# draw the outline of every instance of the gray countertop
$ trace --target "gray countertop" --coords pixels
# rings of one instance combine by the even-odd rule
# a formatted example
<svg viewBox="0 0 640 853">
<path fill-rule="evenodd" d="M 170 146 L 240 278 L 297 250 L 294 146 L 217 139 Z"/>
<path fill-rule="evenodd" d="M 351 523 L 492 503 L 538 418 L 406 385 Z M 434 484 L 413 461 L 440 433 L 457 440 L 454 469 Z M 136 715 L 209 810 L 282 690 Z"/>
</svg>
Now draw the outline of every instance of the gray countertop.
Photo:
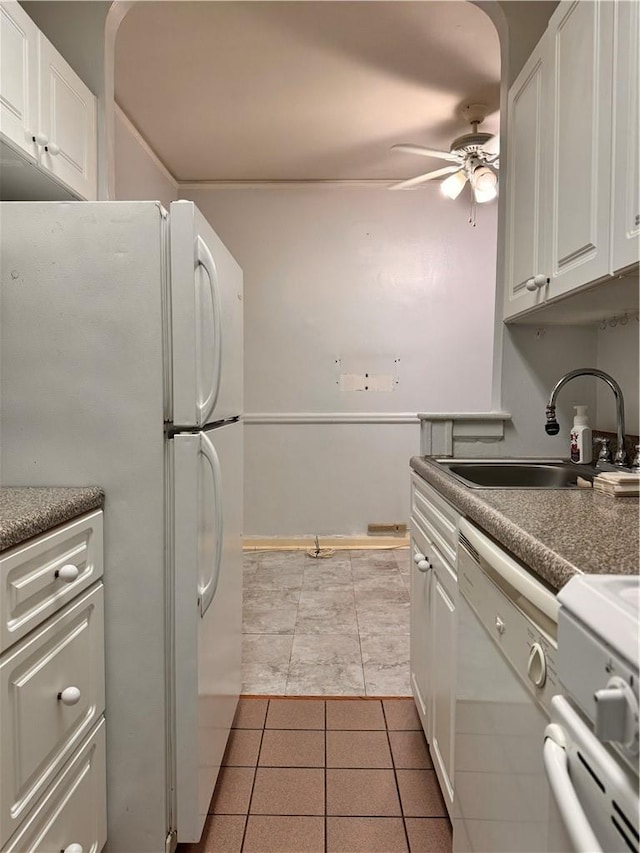
<svg viewBox="0 0 640 853">
<path fill-rule="evenodd" d="M 589 490 L 472 489 L 461 484 L 428 457 L 411 457 L 411 468 L 435 488 L 468 518 L 483 529 L 554 588 L 558 590 L 576 573 L 601 574 L 637 574 L 639 570 L 639 503 L 637 498 L 615 498 Z"/>
<path fill-rule="evenodd" d="M 54 527 L 87 512 L 101 507 L 104 499 L 104 492 L 98 487 L 6 487 L 0 489 L 0 552 L 17 545 Z"/>
</svg>

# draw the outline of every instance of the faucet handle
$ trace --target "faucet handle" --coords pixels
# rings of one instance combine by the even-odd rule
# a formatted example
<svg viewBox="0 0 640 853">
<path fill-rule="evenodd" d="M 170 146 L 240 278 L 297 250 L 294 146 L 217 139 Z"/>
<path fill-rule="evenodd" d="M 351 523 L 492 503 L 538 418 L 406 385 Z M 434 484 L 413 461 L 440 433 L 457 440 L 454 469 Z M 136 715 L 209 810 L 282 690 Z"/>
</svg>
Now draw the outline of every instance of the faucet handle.
<svg viewBox="0 0 640 853">
<path fill-rule="evenodd" d="M 594 437 L 594 443 L 601 445 L 600 450 L 598 456 L 598 462 L 604 462 L 611 463 L 612 459 L 611 451 L 609 445 L 610 438 L 605 437 Z"/>
</svg>

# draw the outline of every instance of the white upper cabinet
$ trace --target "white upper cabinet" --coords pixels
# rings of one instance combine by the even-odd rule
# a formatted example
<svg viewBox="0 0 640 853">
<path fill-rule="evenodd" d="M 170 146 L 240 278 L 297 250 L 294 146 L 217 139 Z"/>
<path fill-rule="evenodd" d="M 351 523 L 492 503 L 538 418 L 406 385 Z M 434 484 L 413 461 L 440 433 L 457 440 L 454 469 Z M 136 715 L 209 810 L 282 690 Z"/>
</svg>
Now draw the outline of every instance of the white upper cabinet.
<svg viewBox="0 0 640 853">
<path fill-rule="evenodd" d="M 39 33 L 40 91 L 39 114 L 39 130 L 45 141 L 41 153 L 42 163 L 57 177 L 85 199 L 96 199 L 97 169 L 96 99 L 71 68 L 43 35 Z"/>
<path fill-rule="evenodd" d="M 613 2 L 591 2 L 563 0 L 552 16 L 544 35 L 509 92 L 505 266 L 505 320 L 525 313 L 599 281 L 606 283 L 614 272 L 638 262 L 639 211 L 638 203 L 638 4 L 624 0 Z"/>
<path fill-rule="evenodd" d="M 562 3 L 551 19 L 547 35 L 551 50 L 549 71 L 551 116 L 547 131 L 550 147 L 549 180 L 550 270 L 549 298 L 556 297 L 609 274 L 610 207 L 611 199 L 611 134 L 613 58 L 613 3 L 577 2 Z"/>
<path fill-rule="evenodd" d="M 38 149 L 33 137 L 35 126 L 37 122 L 38 92 L 38 30 L 33 22 L 17 3 L 10 5 L 0 5 L 0 132 L 35 161 L 38 155 Z"/>
<path fill-rule="evenodd" d="M 615 70 L 613 117 L 614 141 L 613 158 L 612 261 L 611 266 L 614 273 L 638 262 L 640 239 L 640 178 L 639 159 L 640 141 L 638 103 L 640 97 L 639 84 L 640 55 L 639 51 L 640 5 L 636 0 L 620 0 L 615 5 L 615 40 L 614 44 Z"/>
<path fill-rule="evenodd" d="M 546 211 L 544 197 L 545 90 L 548 65 L 545 54 L 546 42 L 539 43 L 510 90 L 508 104 L 509 127 L 507 156 L 508 168 L 506 234 L 506 273 L 505 312 L 507 316 L 534 307 L 544 301 L 544 288 L 532 287 L 531 279 L 545 270 L 548 262 L 544 255 L 543 235 Z"/>
<path fill-rule="evenodd" d="M 0 141 L 24 155 L 39 168 L 31 170 L 28 200 L 34 200 L 33 172 L 52 178 L 78 198 L 92 200 L 97 198 L 97 117 L 96 98 L 39 30 L 17 2 L 4 2 L 0 7 L 1 74 L 0 79 Z M 12 197 L 16 197 L 16 181 L 11 181 Z M 49 190 L 44 200 L 52 198 Z"/>
</svg>

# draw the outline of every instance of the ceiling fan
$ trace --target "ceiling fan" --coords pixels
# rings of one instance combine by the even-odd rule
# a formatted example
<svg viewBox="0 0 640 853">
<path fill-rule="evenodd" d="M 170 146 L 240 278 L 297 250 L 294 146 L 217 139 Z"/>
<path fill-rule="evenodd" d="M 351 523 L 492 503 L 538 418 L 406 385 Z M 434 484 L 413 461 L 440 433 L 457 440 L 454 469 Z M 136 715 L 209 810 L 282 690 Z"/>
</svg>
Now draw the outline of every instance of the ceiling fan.
<svg viewBox="0 0 640 853">
<path fill-rule="evenodd" d="M 448 152 L 424 147 L 419 145 L 399 144 L 392 146 L 393 150 L 446 160 L 452 164 L 390 186 L 391 190 L 407 189 L 445 175 L 450 175 L 441 185 L 442 192 L 451 199 L 457 198 L 467 182 L 471 185 L 474 200 L 478 203 L 485 203 L 496 197 L 498 180 L 497 171 L 499 167 L 498 137 L 476 130 L 488 113 L 488 107 L 481 104 L 471 104 L 463 108 L 463 115 L 472 126 L 473 130 L 455 139 L 452 143 Z"/>
</svg>

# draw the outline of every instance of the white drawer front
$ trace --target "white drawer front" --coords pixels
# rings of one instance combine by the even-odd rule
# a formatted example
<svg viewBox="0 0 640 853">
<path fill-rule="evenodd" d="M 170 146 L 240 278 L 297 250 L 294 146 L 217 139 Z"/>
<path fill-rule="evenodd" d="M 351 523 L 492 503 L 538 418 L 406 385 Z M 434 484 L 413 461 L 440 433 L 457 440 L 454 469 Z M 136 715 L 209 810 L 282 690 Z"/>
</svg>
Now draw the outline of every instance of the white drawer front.
<svg viewBox="0 0 640 853">
<path fill-rule="evenodd" d="M 451 562 L 455 562 L 457 546 L 457 533 L 460 515 L 457 511 L 428 484 L 417 475 L 412 473 L 412 489 L 411 510 L 414 520 L 421 521 L 427 535 L 435 542 L 442 552 Z"/>
<path fill-rule="evenodd" d="M 83 853 L 99 853 L 106 841 L 106 787 L 105 724 L 103 718 L 98 728 L 67 765 L 12 839 L 2 849 L 2 853 L 58 853 L 67 849 L 73 844 L 80 844 Z"/>
<path fill-rule="evenodd" d="M 96 511 L 66 525 L 62 528 L 6 552 L 0 559 L 0 611 L 1 621 L 0 652 L 4 651 L 102 576 L 103 568 L 103 542 L 102 511 Z"/>
<path fill-rule="evenodd" d="M 103 589 L 101 585 L 85 594 L 3 655 L 0 659 L 0 717 L 2 721 L 0 740 L 2 759 L 1 777 L 0 844 L 5 844 L 35 801 L 99 719 L 104 710 L 104 666 Z M 80 690 L 75 704 L 64 704 L 69 697 L 67 687 Z"/>
</svg>

